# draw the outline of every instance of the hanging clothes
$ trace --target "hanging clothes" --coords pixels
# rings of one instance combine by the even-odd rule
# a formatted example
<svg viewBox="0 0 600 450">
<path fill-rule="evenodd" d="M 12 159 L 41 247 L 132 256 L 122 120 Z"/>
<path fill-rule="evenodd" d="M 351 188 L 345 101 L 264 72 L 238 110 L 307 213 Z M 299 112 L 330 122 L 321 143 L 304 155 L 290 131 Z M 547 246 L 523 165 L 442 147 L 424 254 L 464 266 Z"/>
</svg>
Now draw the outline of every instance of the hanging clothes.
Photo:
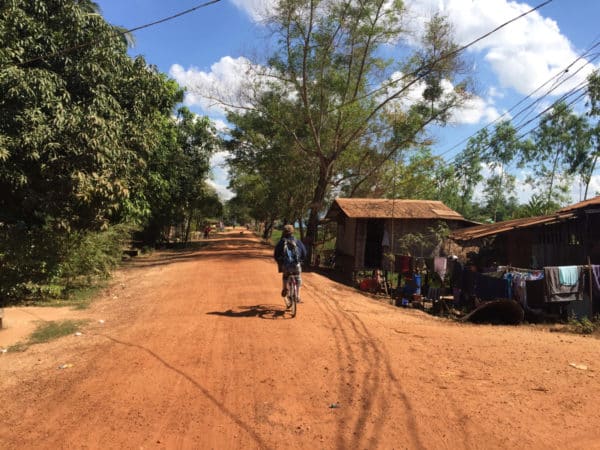
<svg viewBox="0 0 600 450">
<path fill-rule="evenodd" d="M 384 229 L 384 230 L 381 243 L 382 247 L 390 247 L 390 240 L 389 235 L 386 229 Z"/>
<path fill-rule="evenodd" d="M 531 307 L 542 307 L 545 301 L 545 279 L 539 279 L 535 280 L 526 280 L 526 292 L 527 304 Z"/>
<path fill-rule="evenodd" d="M 592 265 L 591 267 L 592 277 L 591 281 L 593 290 L 593 295 L 596 296 L 600 296 L 600 265 Z"/>
<path fill-rule="evenodd" d="M 395 260 L 395 266 L 396 272 L 403 274 L 408 273 L 411 271 L 411 267 L 412 257 L 408 256 L 398 255 L 396 255 Z"/>
<path fill-rule="evenodd" d="M 434 272 L 438 274 L 441 280 L 444 280 L 445 274 L 446 276 L 447 266 L 447 258 L 438 256 L 437 255 L 434 259 L 433 264 L 434 268 Z"/>
<path fill-rule="evenodd" d="M 462 289 L 463 283 L 463 277 L 464 267 L 462 263 L 458 260 L 454 260 L 452 264 L 451 279 L 453 289 L 454 288 Z"/>
<path fill-rule="evenodd" d="M 582 295 L 583 283 L 581 279 L 582 275 L 582 271 L 576 266 L 577 272 L 576 283 L 568 285 L 561 283 L 560 277 L 561 267 L 544 267 L 544 273 L 546 300 L 548 302 L 565 302 L 582 300 L 583 296 Z M 571 282 L 570 277 L 572 275 L 568 275 L 569 279 L 564 281 Z"/>
<path fill-rule="evenodd" d="M 572 286 L 578 283 L 579 275 L 579 268 L 576 266 L 562 266 L 558 267 L 559 275 L 559 283 L 563 286 Z"/>
<path fill-rule="evenodd" d="M 503 277 L 491 276 L 488 274 L 476 273 L 475 294 L 479 299 L 486 301 L 501 299 L 510 299 L 511 297 L 509 287 L 510 281 Z"/>
</svg>

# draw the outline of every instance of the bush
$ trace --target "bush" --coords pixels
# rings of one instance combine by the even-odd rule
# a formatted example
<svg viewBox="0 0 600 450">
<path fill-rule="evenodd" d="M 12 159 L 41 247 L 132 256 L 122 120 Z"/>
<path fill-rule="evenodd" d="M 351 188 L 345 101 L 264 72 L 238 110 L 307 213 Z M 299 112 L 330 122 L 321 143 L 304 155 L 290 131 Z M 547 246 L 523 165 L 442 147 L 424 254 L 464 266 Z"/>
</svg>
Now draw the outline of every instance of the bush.
<svg viewBox="0 0 600 450">
<path fill-rule="evenodd" d="M 578 319 L 575 317 L 570 317 L 569 319 L 568 326 L 571 331 L 578 334 L 591 334 L 600 329 L 600 316 L 596 316 L 593 321 L 584 316 L 582 319 Z"/>
<path fill-rule="evenodd" d="M 124 241 L 129 238 L 130 228 L 123 225 L 112 227 L 105 231 L 68 231 L 47 227 L 27 227 L 15 225 L 2 225 L 0 229 L 0 293 L 0 306 L 27 300 L 36 300 L 63 297 L 69 290 L 89 285 L 96 280 L 108 277 L 111 271 L 120 261 Z"/>
</svg>

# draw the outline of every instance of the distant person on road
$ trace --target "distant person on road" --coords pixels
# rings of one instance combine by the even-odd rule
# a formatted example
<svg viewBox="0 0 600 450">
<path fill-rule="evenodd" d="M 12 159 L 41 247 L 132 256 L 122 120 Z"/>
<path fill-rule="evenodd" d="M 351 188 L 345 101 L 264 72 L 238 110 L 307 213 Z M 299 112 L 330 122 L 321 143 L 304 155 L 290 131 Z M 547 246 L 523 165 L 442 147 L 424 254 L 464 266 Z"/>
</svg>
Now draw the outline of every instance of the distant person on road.
<svg viewBox="0 0 600 450">
<path fill-rule="evenodd" d="M 298 284 L 298 303 L 300 300 L 301 274 L 301 263 L 306 257 L 306 249 L 304 245 L 300 240 L 296 240 L 293 234 L 295 228 L 291 225 L 285 225 L 283 229 L 283 234 L 274 251 L 274 258 L 278 264 L 279 272 L 283 274 L 282 278 L 283 286 L 281 296 L 286 297 L 288 293 L 287 290 L 287 283 L 289 276 L 295 276 Z"/>
</svg>

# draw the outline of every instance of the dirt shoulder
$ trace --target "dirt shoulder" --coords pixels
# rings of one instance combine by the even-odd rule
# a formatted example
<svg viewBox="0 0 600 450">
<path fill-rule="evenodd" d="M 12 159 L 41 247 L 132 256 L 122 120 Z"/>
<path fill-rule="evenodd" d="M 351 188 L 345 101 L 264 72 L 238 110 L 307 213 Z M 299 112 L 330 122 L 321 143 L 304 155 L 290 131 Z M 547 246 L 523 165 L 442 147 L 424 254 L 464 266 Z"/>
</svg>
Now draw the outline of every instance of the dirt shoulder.
<svg viewBox="0 0 600 450">
<path fill-rule="evenodd" d="M 31 346 L 26 352 L 0 355 L 0 412 L 4 425 L 0 430 L 0 448 L 274 448 L 386 448 L 552 448 L 600 448 L 600 418 L 596 415 L 600 378 L 597 371 L 600 340 L 528 327 L 500 327 L 460 324 L 383 304 L 315 273 L 304 274 L 303 301 L 295 319 L 290 319 L 278 294 L 282 286 L 269 248 L 247 234 L 232 233 L 215 237 L 201 251 L 159 252 L 151 258 L 135 261 L 117 273 L 114 282 L 89 309 L 91 320 L 81 336 L 69 336 L 49 343 Z"/>
</svg>

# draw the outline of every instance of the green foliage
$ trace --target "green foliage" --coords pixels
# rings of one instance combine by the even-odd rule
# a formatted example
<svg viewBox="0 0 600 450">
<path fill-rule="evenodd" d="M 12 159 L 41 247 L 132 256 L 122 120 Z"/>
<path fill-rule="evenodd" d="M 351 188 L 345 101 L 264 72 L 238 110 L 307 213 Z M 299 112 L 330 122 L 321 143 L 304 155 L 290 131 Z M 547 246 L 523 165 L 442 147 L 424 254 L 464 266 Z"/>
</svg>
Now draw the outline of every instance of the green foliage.
<svg viewBox="0 0 600 450">
<path fill-rule="evenodd" d="M 600 316 L 596 316 L 592 321 L 586 316 L 578 320 L 576 316 L 570 316 L 567 326 L 571 332 L 579 334 L 592 334 L 600 329 Z"/>
<path fill-rule="evenodd" d="M 286 136 L 290 150 L 309 166 L 311 182 L 301 196 L 310 200 L 304 204 L 303 217 L 308 207 L 307 237 L 310 242 L 316 242 L 319 217 L 328 198 L 342 189 L 351 195 L 369 190 L 386 162 L 395 158 L 399 151 L 419 145 L 420 136 L 428 125 L 435 122 L 442 124 L 448 119 L 450 111 L 468 98 L 460 60 L 456 54 L 447 55 L 456 47 L 452 40 L 451 28 L 445 18 L 436 15 L 426 23 L 418 45 L 414 46 L 414 36 L 404 22 L 406 10 L 402 1 L 369 0 L 357 3 L 348 1 L 336 2 L 297 0 L 283 0 L 276 3 L 270 23 L 274 36 L 278 37 L 278 47 L 271 59 L 261 84 L 247 91 L 261 94 L 247 100 L 257 111 L 258 115 L 277 129 L 266 133 L 256 124 L 249 123 L 239 127 L 247 130 L 246 135 L 255 130 L 260 130 L 266 144 L 257 147 L 267 149 L 274 135 Z M 409 95 L 411 88 L 422 79 L 426 85 L 425 95 L 415 101 Z M 443 81 L 449 81 L 458 87 L 454 90 L 442 90 Z M 250 175 L 257 174 L 252 167 L 243 171 Z M 393 53 L 396 58 L 383 58 L 384 53 Z M 397 77 L 400 72 L 405 75 L 401 80 Z M 295 203 L 295 198 L 289 198 L 288 203 Z"/>
<path fill-rule="evenodd" d="M 525 156 L 533 173 L 529 180 L 536 192 L 545 194 L 547 203 L 565 204 L 568 200 L 571 183 L 572 162 L 580 154 L 589 148 L 589 124 L 584 116 L 577 115 L 564 103 L 557 103 L 552 110 L 542 117 L 540 124 L 534 134 L 533 144 L 528 147 Z"/>
<path fill-rule="evenodd" d="M 437 254 L 444 239 L 446 239 L 450 233 L 450 230 L 445 222 L 438 222 L 436 225 L 427 229 L 427 233 L 405 233 L 397 241 L 397 245 L 396 247 L 402 254 L 414 256 L 433 256 Z M 393 259 L 393 255 L 390 254 L 390 259 Z"/>
<path fill-rule="evenodd" d="M 0 55 L 0 141 L 2 145 L 2 163 L 0 167 L 0 189 L 4 194 L 0 200 L 2 219 L 9 223 L 22 222 L 28 225 L 52 224 L 55 228 L 98 229 L 108 226 L 115 214 L 136 221 L 148 214 L 147 208 L 135 194 L 144 183 L 141 177 L 157 135 L 152 130 L 157 117 L 167 114 L 180 96 L 163 76 L 147 66 L 142 58 L 130 59 L 121 36 L 99 14 L 90 14 L 76 2 L 67 0 L 33 1 L 16 0 L 6 3 L 0 11 L 0 40 L 4 43 Z M 61 51 L 79 46 L 76 50 Z"/>
<path fill-rule="evenodd" d="M 208 117 L 197 116 L 184 106 L 178 110 L 176 121 L 170 118 L 163 124 L 162 142 L 156 154 L 156 158 L 152 160 L 147 169 L 148 191 L 148 200 L 151 206 L 151 215 L 145 225 L 142 235 L 145 242 L 152 243 L 166 239 L 163 234 L 170 226 L 182 223 L 188 224 L 188 234 L 192 223 L 199 220 L 201 216 L 220 216 L 222 206 L 215 192 L 205 182 L 209 174 L 209 160 L 220 142 Z"/>
<path fill-rule="evenodd" d="M 50 298 L 65 298 L 72 289 L 76 289 L 108 276 L 111 269 L 115 267 L 121 259 L 124 240 L 129 237 L 129 228 L 125 226 L 115 226 L 103 231 L 66 231 L 60 232 L 50 227 L 14 227 L 2 226 L 0 230 L 0 263 L 4 269 L 0 273 L 0 305 L 11 303 L 24 299 L 35 300 Z"/>
<path fill-rule="evenodd" d="M 218 140 L 207 118 L 199 118 L 184 108 L 175 119 L 171 112 L 184 95 L 177 84 L 147 64 L 142 57 L 131 58 L 127 53 L 128 40 L 120 28 L 108 24 L 98 12 L 97 5 L 92 1 L 50 0 L 13 0 L 0 5 L 0 134 L 0 297 L 0 303 L 29 299 L 63 297 L 68 290 L 107 276 L 120 259 L 122 241 L 131 237 L 128 224 L 156 231 L 186 220 L 189 227 L 202 209 L 212 214 L 220 211 L 216 194 L 206 186 L 209 158 Z M 152 244 L 160 233 L 150 233 Z"/>
</svg>

